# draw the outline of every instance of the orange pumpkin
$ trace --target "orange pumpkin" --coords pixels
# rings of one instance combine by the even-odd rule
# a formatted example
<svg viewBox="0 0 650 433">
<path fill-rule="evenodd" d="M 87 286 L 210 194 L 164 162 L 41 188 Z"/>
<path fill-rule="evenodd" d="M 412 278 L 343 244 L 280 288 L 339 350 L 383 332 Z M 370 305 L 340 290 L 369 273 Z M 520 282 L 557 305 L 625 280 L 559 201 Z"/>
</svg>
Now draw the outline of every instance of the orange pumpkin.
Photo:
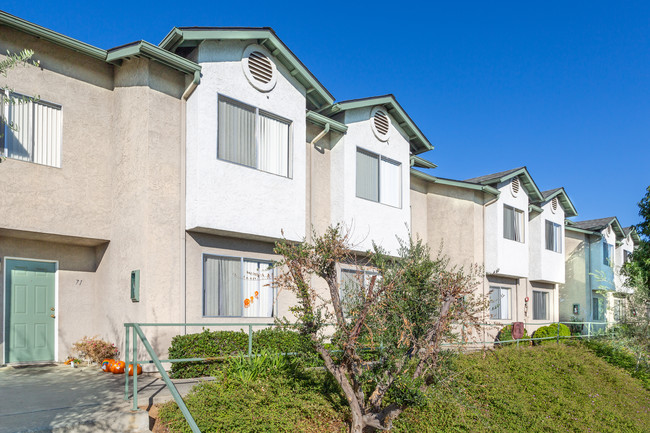
<svg viewBox="0 0 650 433">
<path fill-rule="evenodd" d="M 129 364 L 128 369 L 128 374 L 129 376 L 133 376 L 133 364 Z M 142 373 L 142 367 L 140 364 L 136 364 L 137 368 L 137 375 L 141 375 Z"/>
<path fill-rule="evenodd" d="M 102 371 L 107 372 L 111 372 L 112 364 L 116 361 L 113 359 L 103 359 L 101 367 Z"/>
<path fill-rule="evenodd" d="M 111 369 L 112 373 L 117 374 L 123 374 L 125 371 L 125 366 L 126 366 L 124 361 L 115 361 Z"/>
</svg>

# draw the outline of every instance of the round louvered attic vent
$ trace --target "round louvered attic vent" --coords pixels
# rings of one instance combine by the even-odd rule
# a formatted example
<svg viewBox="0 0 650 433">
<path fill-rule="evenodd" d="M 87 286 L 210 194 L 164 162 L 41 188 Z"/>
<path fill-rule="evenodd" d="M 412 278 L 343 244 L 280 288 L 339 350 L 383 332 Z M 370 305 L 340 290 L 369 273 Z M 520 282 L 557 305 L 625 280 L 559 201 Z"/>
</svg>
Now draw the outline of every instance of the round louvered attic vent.
<svg viewBox="0 0 650 433">
<path fill-rule="evenodd" d="M 375 135 L 379 140 L 383 141 L 387 141 L 389 137 L 390 133 L 390 128 L 391 122 L 386 110 L 382 107 L 375 107 L 371 112 L 371 119 L 372 117 L 371 127 Z"/>
<path fill-rule="evenodd" d="M 551 204 L 551 208 L 554 214 L 557 210 L 558 206 L 558 201 L 557 197 L 555 198 L 553 198 Z"/>
<path fill-rule="evenodd" d="M 611 234 L 612 229 L 610 224 L 607 228 L 607 233 L 608 235 Z"/>
<path fill-rule="evenodd" d="M 515 196 L 519 193 L 520 189 L 520 181 L 518 177 L 514 177 L 512 180 L 511 185 L 511 189 L 513 196 Z"/>
<path fill-rule="evenodd" d="M 257 45 L 249 45 L 244 51 L 242 55 L 242 65 L 244 73 L 250 84 L 259 90 L 266 92 L 273 89 L 277 80 L 277 70 L 275 65 L 270 56 L 265 49 Z"/>
</svg>

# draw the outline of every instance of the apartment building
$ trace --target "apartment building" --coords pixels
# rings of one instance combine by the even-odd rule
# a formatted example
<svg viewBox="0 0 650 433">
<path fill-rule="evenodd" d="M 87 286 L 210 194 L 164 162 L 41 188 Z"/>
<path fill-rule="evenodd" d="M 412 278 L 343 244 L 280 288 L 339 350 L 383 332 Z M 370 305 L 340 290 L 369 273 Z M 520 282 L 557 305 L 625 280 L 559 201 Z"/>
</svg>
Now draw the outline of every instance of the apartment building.
<svg viewBox="0 0 650 433">
<path fill-rule="evenodd" d="M 0 255 L 2 262 L 0 333 L 0 363 L 64 360 L 80 337 L 96 335 L 122 346 L 125 322 L 222 323 L 268 323 L 276 317 L 290 316 L 289 308 L 295 301 L 290 292 L 275 293 L 268 283 L 273 277 L 274 245 L 278 240 L 301 241 L 337 222 L 348 228 L 354 251 L 362 256 L 376 243 L 393 255 L 410 232 L 426 241 L 434 253 L 441 249 L 457 265 L 484 264 L 486 276 L 479 290 L 491 300 L 485 319 L 494 323 L 526 322 L 530 327 L 562 318 L 557 286 L 572 283 L 565 275 L 564 256 L 576 249 L 565 244 L 565 218 L 578 215 L 563 187 L 541 192 L 525 167 L 462 181 L 431 176 L 419 170 L 436 166 L 419 155 L 434 148 L 392 94 L 338 102 L 270 28 L 185 27 L 172 29 L 158 46 L 141 40 L 105 51 L 0 11 L 0 52 L 32 49 L 41 65 L 20 67 L 9 71 L 5 82 L 16 94 L 36 98 L 28 103 L 1 107 L 16 129 L 3 124 L 0 147 L 7 160 L 1 164 Z M 201 330 L 195 327 L 147 329 L 153 347 L 163 355 L 175 333 Z M 631 231 L 616 244 L 622 258 L 638 239 Z M 356 271 L 352 264 L 340 268 L 341 281 Z M 593 234 L 593 228 L 575 228 L 572 233 Z"/>
<path fill-rule="evenodd" d="M 505 324 L 513 322 L 525 322 L 529 332 L 546 323 L 558 320 L 558 285 L 564 283 L 564 222 L 566 217 L 577 216 L 577 211 L 563 188 L 540 191 L 525 166 L 514 169 L 461 181 L 430 176 L 413 168 L 411 186 L 414 233 L 427 241 L 434 252 L 440 249 L 457 265 L 482 264 L 486 275 L 481 287 L 481 294 L 490 298 L 490 307 L 485 316 L 486 323 Z"/>
<path fill-rule="evenodd" d="M 566 282 L 560 286 L 560 321 L 581 321 L 610 322 L 620 320 L 626 312 L 626 298 L 632 290 L 625 286 L 619 270 L 629 258 L 640 238 L 632 227 L 623 228 L 616 217 L 608 217 L 599 219 L 582 221 L 568 221 L 565 228 L 567 249 L 566 258 Z"/>
</svg>

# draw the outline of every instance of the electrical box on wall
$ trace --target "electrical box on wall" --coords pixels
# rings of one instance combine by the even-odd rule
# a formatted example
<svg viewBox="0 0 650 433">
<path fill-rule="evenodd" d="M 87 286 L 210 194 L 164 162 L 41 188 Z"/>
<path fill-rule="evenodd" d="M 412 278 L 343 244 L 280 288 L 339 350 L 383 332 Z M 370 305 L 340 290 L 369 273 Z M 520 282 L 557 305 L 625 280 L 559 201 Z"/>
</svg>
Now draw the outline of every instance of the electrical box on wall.
<svg viewBox="0 0 650 433">
<path fill-rule="evenodd" d="M 138 270 L 133 270 L 131 273 L 131 298 L 132 302 L 139 302 L 140 275 L 140 271 Z"/>
</svg>

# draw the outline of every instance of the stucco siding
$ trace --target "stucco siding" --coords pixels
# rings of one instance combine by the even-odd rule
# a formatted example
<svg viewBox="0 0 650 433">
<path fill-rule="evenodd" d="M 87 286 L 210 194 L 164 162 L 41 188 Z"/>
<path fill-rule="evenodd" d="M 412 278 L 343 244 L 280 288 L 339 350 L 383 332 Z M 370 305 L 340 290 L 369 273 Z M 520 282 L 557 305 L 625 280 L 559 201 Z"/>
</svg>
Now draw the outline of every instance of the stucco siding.
<svg viewBox="0 0 650 433">
<path fill-rule="evenodd" d="M 260 92 L 248 82 L 242 69 L 241 60 L 243 51 L 251 41 L 205 41 L 198 47 L 198 61 L 202 67 L 202 83 L 188 100 L 187 115 L 187 208 L 186 229 L 205 228 L 227 232 L 247 234 L 261 238 L 278 239 L 284 236 L 292 240 L 301 240 L 306 234 L 306 147 L 305 90 L 282 65 L 276 62 L 279 74 L 275 88 L 269 92 Z M 291 121 L 292 165 L 292 177 L 284 177 L 226 161 L 217 159 L 217 119 L 218 95 L 223 95 L 269 112 Z"/>
<path fill-rule="evenodd" d="M 560 245 L 560 251 L 556 252 L 546 248 L 546 221 L 550 221 L 560 226 L 560 242 L 564 244 L 564 212 L 559 204 L 554 212 L 552 209 L 552 202 L 547 202 L 541 206 L 543 211 L 541 214 L 535 214 L 529 222 L 530 231 L 529 254 L 529 276 L 530 280 L 535 281 L 555 283 L 564 283 L 565 279 L 565 263 L 563 250 L 565 245 Z"/>
</svg>

